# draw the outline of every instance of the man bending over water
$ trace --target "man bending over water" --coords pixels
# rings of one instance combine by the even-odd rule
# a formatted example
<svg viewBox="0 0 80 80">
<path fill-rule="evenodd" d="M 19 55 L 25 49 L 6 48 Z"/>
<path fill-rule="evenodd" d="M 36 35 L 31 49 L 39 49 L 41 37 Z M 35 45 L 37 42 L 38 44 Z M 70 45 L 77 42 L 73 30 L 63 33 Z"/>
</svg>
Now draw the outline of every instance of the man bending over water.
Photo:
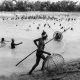
<svg viewBox="0 0 80 80">
<path fill-rule="evenodd" d="M 38 65 L 42 57 L 43 61 L 43 62 L 41 70 L 43 70 L 44 66 L 44 62 L 46 58 L 45 57 L 43 54 L 44 53 L 50 55 L 52 54 L 49 53 L 44 51 L 45 43 L 43 42 L 47 39 L 47 35 L 45 31 L 42 32 L 42 37 L 34 40 L 34 43 L 37 47 L 38 48 L 36 54 L 36 63 L 35 64 L 30 71 L 29 74 L 29 76 L 32 72 Z"/>
</svg>

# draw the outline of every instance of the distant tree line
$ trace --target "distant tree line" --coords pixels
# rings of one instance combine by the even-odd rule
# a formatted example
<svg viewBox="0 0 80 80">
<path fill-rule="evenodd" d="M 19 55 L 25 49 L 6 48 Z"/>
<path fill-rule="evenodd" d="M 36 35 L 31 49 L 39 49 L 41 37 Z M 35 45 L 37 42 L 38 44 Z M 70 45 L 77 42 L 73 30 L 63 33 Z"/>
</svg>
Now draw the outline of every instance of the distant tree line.
<svg viewBox="0 0 80 80">
<path fill-rule="evenodd" d="M 62 11 L 60 12 L 68 11 L 66 12 L 75 11 L 80 11 L 80 4 L 77 4 L 77 2 L 69 1 L 62 1 L 54 2 L 50 3 L 49 1 L 45 2 L 35 1 L 37 2 L 31 2 L 23 1 L 19 1 L 13 0 L 15 1 L 3 1 L 1 5 L 0 3 L 0 11 Z"/>
</svg>

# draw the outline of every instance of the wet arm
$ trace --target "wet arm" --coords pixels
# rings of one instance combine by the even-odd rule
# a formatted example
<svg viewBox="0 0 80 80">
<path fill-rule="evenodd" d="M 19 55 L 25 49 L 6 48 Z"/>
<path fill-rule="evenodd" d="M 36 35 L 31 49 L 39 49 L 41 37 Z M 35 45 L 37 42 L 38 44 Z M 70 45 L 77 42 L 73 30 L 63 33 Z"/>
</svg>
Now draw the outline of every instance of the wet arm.
<svg viewBox="0 0 80 80">
<path fill-rule="evenodd" d="M 21 42 L 17 44 L 15 44 L 16 46 L 22 44 L 22 42 Z"/>
<path fill-rule="evenodd" d="M 38 47 L 38 43 L 37 43 L 39 40 L 39 38 L 34 40 L 34 44 Z"/>
<path fill-rule="evenodd" d="M 7 42 L 12 42 L 10 41 L 4 41 Z"/>
<path fill-rule="evenodd" d="M 51 55 L 49 52 L 43 51 L 43 53 L 48 54 L 46 55 Z"/>
</svg>

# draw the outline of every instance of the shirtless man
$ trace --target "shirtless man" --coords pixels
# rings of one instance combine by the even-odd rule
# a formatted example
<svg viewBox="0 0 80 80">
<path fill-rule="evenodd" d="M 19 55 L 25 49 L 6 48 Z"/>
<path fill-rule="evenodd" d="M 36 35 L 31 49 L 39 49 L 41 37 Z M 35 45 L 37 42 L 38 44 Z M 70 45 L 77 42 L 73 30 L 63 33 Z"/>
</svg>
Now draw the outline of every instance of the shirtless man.
<svg viewBox="0 0 80 80">
<path fill-rule="evenodd" d="M 9 42 L 11 41 L 6 41 L 5 38 L 1 38 L 1 42 L 0 40 L 1 45 L 0 48 L 5 46 L 7 44 L 4 42 Z"/>
<path fill-rule="evenodd" d="M 16 44 L 14 41 L 14 39 L 12 39 L 11 44 L 11 49 L 15 49 L 15 46 L 22 44 L 22 42 Z"/>
<path fill-rule="evenodd" d="M 34 66 L 32 68 L 29 73 L 29 75 L 33 73 L 32 72 L 38 65 L 42 57 L 43 61 L 43 62 L 41 70 L 43 70 L 44 64 L 44 60 L 46 59 L 44 55 L 42 54 L 44 53 L 50 55 L 52 54 L 49 53 L 44 51 L 45 43 L 43 42 L 47 39 L 47 35 L 45 31 L 42 32 L 42 37 L 34 40 L 34 43 L 37 47 L 38 48 L 36 54 L 36 62 Z"/>
</svg>

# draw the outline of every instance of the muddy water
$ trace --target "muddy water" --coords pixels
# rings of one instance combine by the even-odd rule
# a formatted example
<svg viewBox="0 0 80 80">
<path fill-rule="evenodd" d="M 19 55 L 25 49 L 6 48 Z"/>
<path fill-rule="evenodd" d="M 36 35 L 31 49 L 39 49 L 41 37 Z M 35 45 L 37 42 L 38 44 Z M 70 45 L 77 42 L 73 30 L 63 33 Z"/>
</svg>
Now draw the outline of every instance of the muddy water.
<svg viewBox="0 0 80 80">
<path fill-rule="evenodd" d="M 9 16 L 7 15 L 2 14 L 2 16 L 8 17 L 8 18 L 3 20 L 3 18 L 0 18 L 0 37 L 5 37 L 5 39 L 10 41 L 12 39 L 10 38 L 15 38 L 15 43 L 17 43 L 23 41 L 23 44 L 22 44 L 18 46 L 17 46 L 15 50 L 11 50 L 10 47 L 10 43 L 6 43 L 6 46 L 1 48 L 0 49 L 0 75 L 10 75 L 12 73 L 17 72 L 15 73 L 27 72 L 29 71 L 35 62 L 35 53 L 32 55 L 22 63 L 18 66 L 16 68 L 15 64 L 22 59 L 27 55 L 32 52 L 32 51 L 36 49 L 36 47 L 33 42 L 34 39 L 37 38 L 41 37 L 41 33 L 44 29 L 46 31 L 48 35 L 48 39 L 47 41 L 51 39 L 52 37 L 53 39 L 53 34 L 56 30 L 57 31 L 63 32 L 65 28 L 66 29 L 70 27 L 71 28 L 67 31 L 63 33 L 63 38 L 61 42 L 54 41 L 54 40 L 47 44 L 46 43 L 45 50 L 46 51 L 47 51 L 51 53 L 51 54 L 56 53 L 60 54 L 64 57 L 65 61 L 68 61 L 74 59 L 72 60 L 80 58 L 80 52 L 79 54 L 80 46 L 80 26 L 79 28 L 80 22 L 79 13 L 75 13 L 75 15 L 71 14 L 69 16 L 65 16 L 69 14 L 67 13 L 66 15 L 62 13 L 54 14 L 54 17 L 58 18 L 55 20 L 56 19 L 50 20 L 41 20 L 43 19 L 35 20 L 28 20 L 24 19 L 24 20 L 19 19 L 15 20 L 15 17 L 12 21 L 11 18 L 15 14 L 11 13 L 13 14 Z M 41 62 L 40 64 L 37 69 L 41 67 Z M 69 30 L 72 28 L 73 28 L 73 30 Z M 49 14 L 52 15 L 52 13 Z M 63 27 L 63 29 L 60 28 Z"/>
</svg>

